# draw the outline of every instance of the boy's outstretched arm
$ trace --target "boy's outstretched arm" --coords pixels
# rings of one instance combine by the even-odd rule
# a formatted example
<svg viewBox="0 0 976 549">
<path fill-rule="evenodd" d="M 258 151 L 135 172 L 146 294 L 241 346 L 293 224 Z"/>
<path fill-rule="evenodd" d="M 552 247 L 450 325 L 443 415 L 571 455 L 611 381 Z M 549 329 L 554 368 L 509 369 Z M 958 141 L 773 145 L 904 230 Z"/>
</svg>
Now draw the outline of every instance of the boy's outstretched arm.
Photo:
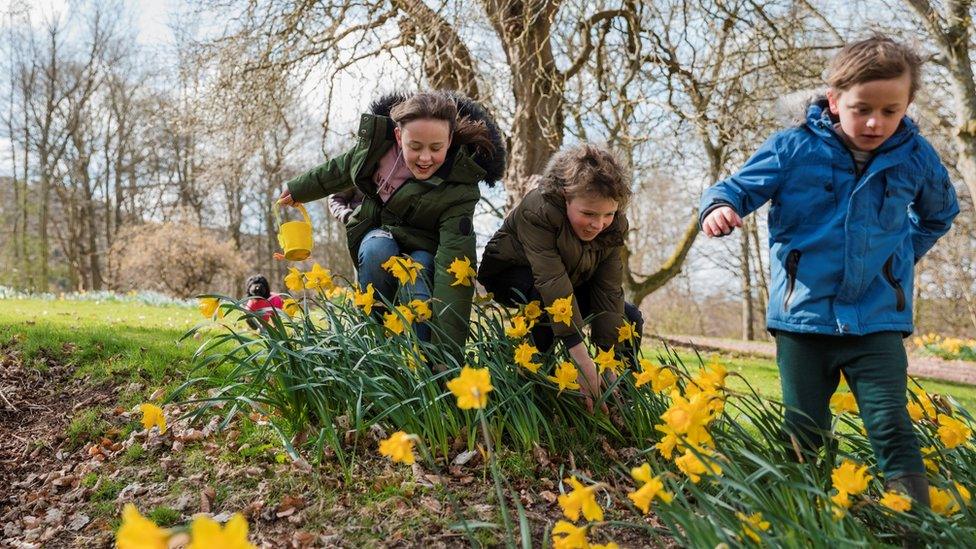
<svg viewBox="0 0 976 549">
<path fill-rule="evenodd" d="M 708 236 L 717 236 L 728 234 L 736 227 L 741 225 L 741 218 L 757 209 L 775 194 L 782 179 L 783 169 L 777 149 L 777 136 L 773 136 L 765 142 L 737 173 L 709 188 L 703 193 L 700 205 L 699 224 Z"/>
<path fill-rule="evenodd" d="M 921 186 L 911 206 L 909 217 L 911 225 L 911 234 L 914 251 L 914 258 L 915 264 L 930 250 L 937 240 L 949 230 L 953 220 L 959 212 L 959 206 L 955 190 L 944 167 L 939 166 L 939 171 L 932 181 Z"/>
</svg>

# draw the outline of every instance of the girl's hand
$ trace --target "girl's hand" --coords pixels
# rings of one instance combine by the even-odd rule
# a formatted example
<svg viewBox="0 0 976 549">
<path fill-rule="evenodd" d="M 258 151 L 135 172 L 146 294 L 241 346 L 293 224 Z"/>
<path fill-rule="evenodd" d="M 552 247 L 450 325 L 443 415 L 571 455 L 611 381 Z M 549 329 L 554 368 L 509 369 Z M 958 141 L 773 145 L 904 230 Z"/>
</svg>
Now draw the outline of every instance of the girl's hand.
<svg viewBox="0 0 976 549">
<path fill-rule="evenodd" d="M 596 366 L 583 343 L 579 343 L 569 349 L 569 354 L 583 374 L 583 378 L 580 382 L 580 388 L 583 395 L 585 404 L 588 412 L 593 413 L 593 403 L 602 396 L 602 392 L 601 388 L 602 380 L 598 373 Z M 603 412 L 609 414 L 609 412 L 606 402 L 602 402 L 601 408 Z"/>
<path fill-rule="evenodd" d="M 292 197 L 290 191 L 286 188 L 280 196 L 278 200 L 278 204 L 289 206 L 295 205 L 296 203 Z"/>
<path fill-rule="evenodd" d="M 703 232 L 709 237 L 715 237 L 730 235 L 736 227 L 741 227 L 743 223 L 741 218 L 734 209 L 728 206 L 722 206 L 709 213 L 702 224 Z"/>
</svg>

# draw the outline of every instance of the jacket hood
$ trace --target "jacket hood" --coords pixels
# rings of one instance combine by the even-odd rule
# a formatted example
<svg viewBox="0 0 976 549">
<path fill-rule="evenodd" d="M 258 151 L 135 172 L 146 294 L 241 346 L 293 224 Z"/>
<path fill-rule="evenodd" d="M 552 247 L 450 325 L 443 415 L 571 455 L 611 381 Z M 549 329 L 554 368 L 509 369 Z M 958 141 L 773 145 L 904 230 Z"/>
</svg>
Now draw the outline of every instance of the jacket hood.
<svg viewBox="0 0 976 549">
<path fill-rule="evenodd" d="M 819 135 L 826 137 L 834 135 L 834 125 L 840 120 L 830 112 L 828 100 L 825 95 L 817 95 L 809 101 L 806 110 L 806 125 Z M 899 146 L 907 142 L 918 133 L 918 128 L 910 116 L 904 115 L 896 132 L 875 151 L 883 152 Z"/>
<path fill-rule="evenodd" d="M 489 136 L 495 148 L 494 154 L 489 156 L 478 151 L 471 154 L 472 158 L 478 166 L 485 170 L 484 181 L 490 186 L 494 186 L 496 182 L 500 180 L 504 174 L 507 158 L 507 152 L 504 140 L 498 127 L 490 113 L 478 102 L 456 91 L 441 91 L 457 103 L 459 117 L 467 117 L 475 121 L 483 121 L 488 129 Z M 389 117 L 391 109 L 397 104 L 407 99 L 413 94 L 409 92 L 394 92 L 380 97 L 371 103 L 369 112 L 375 115 Z M 447 157 L 453 157 L 458 145 L 452 145 Z"/>
</svg>

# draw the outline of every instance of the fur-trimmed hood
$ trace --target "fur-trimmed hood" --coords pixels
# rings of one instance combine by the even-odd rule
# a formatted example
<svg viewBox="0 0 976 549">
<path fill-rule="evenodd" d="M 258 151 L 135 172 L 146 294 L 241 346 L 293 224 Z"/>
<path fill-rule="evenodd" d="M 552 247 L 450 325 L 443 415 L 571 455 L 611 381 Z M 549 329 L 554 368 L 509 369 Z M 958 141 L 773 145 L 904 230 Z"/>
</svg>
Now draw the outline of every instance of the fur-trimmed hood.
<svg viewBox="0 0 976 549">
<path fill-rule="evenodd" d="M 498 127 L 490 113 L 478 102 L 456 91 L 441 91 L 456 102 L 459 117 L 468 117 L 475 121 L 484 121 L 488 130 L 490 138 L 495 148 L 494 154 L 490 157 L 481 153 L 472 151 L 472 158 L 486 173 L 484 180 L 491 187 L 504 176 L 507 158 L 507 152 L 504 140 Z M 372 102 L 369 111 L 375 115 L 389 117 L 392 107 L 410 97 L 413 93 L 407 92 L 396 92 L 384 95 Z M 454 150 L 458 145 L 451 145 Z M 448 156 L 453 156 L 453 149 Z"/>
</svg>

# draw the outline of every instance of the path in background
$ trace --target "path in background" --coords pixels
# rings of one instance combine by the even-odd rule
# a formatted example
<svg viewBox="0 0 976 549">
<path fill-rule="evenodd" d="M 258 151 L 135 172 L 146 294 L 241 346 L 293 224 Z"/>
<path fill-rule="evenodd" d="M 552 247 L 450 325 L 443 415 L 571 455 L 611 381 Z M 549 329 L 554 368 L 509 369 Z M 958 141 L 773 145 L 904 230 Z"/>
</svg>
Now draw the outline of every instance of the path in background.
<svg viewBox="0 0 976 549">
<path fill-rule="evenodd" d="M 701 351 L 716 352 L 729 352 L 775 359 L 775 343 L 770 341 L 750 341 L 698 336 L 672 335 L 652 335 L 651 337 L 663 340 L 674 347 L 695 348 Z M 967 384 L 976 386 L 976 362 L 957 360 L 946 360 L 936 357 L 920 355 L 909 352 L 909 364 L 908 371 L 910 375 L 923 378 Z"/>
</svg>

